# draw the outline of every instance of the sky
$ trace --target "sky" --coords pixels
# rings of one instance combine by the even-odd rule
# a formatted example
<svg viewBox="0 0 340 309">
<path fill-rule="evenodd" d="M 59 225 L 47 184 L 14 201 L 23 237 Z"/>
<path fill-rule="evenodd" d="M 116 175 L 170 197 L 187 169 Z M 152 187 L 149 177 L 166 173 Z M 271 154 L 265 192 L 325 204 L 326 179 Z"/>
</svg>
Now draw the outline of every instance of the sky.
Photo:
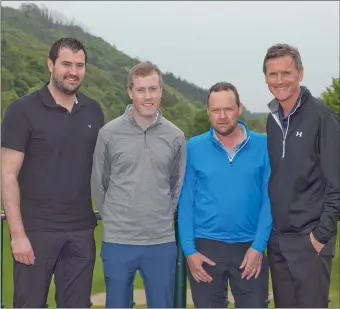
<svg viewBox="0 0 340 309">
<path fill-rule="evenodd" d="M 339 77 L 339 65 L 340 61 L 339 48 L 339 1 L 289 1 L 284 2 L 270 1 L 266 2 L 226 1 L 137 1 L 24 1 L 44 5 L 49 9 L 55 10 L 85 26 L 87 31 L 102 38 L 129 56 L 143 60 L 148 60 L 158 65 L 163 72 L 169 72 L 199 86 L 207 89 L 215 83 L 221 81 L 231 82 L 237 87 L 242 102 L 251 112 L 268 112 L 267 103 L 273 98 L 265 83 L 262 67 L 263 60 L 268 48 L 277 43 L 290 43 L 299 49 L 305 70 L 303 84 L 309 88 L 314 96 L 319 96 L 332 82 L 332 77 Z M 22 2 L 2 1 L 2 6 L 10 6 L 18 8 Z"/>
</svg>

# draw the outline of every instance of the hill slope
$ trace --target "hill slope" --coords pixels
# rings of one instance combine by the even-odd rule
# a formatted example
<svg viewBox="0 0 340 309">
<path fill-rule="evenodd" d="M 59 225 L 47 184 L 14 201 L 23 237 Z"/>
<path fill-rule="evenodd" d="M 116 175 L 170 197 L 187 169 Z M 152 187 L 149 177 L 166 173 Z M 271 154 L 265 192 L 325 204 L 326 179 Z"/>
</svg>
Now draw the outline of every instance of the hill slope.
<svg viewBox="0 0 340 309">
<path fill-rule="evenodd" d="M 86 76 L 81 91 L 97 100 L 101 103 L 105 116 L 105 120 L 108 121 L 122 114 L 130 100 L 126 91 L 126 81 L 129 70 L 139 61 L 128 56 L 101 38 L 92 35 L 86 32 L 79 26 L 58 20 L 51 12 L 34 4 L 23 4 L 19 10 L 7 7 L 2 7 L 1 18 L 2 33 L 1 44 L 2 55 L 1 53 L 2 73 L 1 80 L 2 102 L 2 113 L 12 101 L 19 97 L 39 88 L 48 80 L 48 75 L 46 63 L 50 46 L 61 37 L 70 36 L 76 37 L 84 42 L 88 52 L 88 62 Z M 198 87 L 188 82 L 175 77 L 172 73 L 164 73 L 164 79 L 165 83 L 163 92 L 162 109 L 164 116 L 181 128 L 187 137 L 197 132 L 193 129 L 195 116 L 204 108 L 207 95 L 207 90 Z M 250 113 L 246 110 L 245 117 L 252 117 Z"/>
</svg>

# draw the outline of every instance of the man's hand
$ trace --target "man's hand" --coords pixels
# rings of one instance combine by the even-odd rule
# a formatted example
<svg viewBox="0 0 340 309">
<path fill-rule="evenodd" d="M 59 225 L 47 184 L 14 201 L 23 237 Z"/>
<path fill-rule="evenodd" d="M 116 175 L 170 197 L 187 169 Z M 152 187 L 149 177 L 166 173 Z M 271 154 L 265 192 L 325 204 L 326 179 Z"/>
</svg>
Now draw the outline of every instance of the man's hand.
<svg viewBox="0 0 340 309">
<path fill-rule="evenodd" d="M 242 279 L 246 278 L 248 280 L 255 275 L 255 279 L 257 279 L 261 271 L 262 264 L 263 254 L 251 248 L 249 248 L 246 253 L 242 262 L 240 266 L 240 269 L 244 269 L 242 273 Z"/>
<path fill-rule="evenodd" d="M 314 248 L 318 254 L 319 254 L 325 245 L 326 244 L 323 244 L 316 240 L 312 232 L 310 234 L 310 240 Z"/>
<path fill-rule="evenodd" d="M 35 259 L 33 250 L 30 242 L 27 236 L 23 235 L 24 236 L 20 236 L 13 238 L 12 238 L 11 242 L 12 252 L 15 260 L 20 263 L 28 265 L 33 265 L 34 263 L 34 259 Z"/>
<path fill-rule="evenodd" d="M 203 255 L 199 253 L 195 253 L 187 257 L 188 266 L 189 266 L 191 273 L 196 281 L 199 283 L 200 281 L 205 282 L 210 282 L 212 281 L 212 277 L 206 272 L 202 266 L 204 262 L 212 266 L 213 266 L 217 265 L 212 261 Z"/>
</svg>

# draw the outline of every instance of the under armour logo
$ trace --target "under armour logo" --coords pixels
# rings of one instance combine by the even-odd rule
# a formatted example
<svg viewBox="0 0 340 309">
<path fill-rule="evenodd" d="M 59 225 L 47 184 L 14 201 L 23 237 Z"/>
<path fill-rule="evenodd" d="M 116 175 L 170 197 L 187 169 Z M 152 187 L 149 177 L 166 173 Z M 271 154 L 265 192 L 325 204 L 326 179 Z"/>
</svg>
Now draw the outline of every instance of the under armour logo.
<svg viewBox="0 0 340 309">
<path fill-rule="evenodd" d="M 91 125 L 88 125 L 89 128 L 91 128 Z"/>
<path fill-rule="evenodd" d="M 302 132 L 297 131 L 296 134 L 297 137 L 302 137 Z"/>
</svg>

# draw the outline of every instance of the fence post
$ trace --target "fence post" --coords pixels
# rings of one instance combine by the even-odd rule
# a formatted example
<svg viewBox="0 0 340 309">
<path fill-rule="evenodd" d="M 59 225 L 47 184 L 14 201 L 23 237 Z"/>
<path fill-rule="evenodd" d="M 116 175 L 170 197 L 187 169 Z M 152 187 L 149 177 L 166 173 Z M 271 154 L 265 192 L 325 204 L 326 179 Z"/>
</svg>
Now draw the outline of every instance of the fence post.
<svg viewBox="0 0 340 309">
<path fill-rule="evenodd" d="M 176 212 L 174 224 L 177 246 L 177 251 L 176 274 L 175 281 L 174 304 L 174 308 L 186 308 L 187 283 L 186 264 L 186 260 L 184 255 L 180 247 L 178 233 L 177 214 Z"/>
</svg>

